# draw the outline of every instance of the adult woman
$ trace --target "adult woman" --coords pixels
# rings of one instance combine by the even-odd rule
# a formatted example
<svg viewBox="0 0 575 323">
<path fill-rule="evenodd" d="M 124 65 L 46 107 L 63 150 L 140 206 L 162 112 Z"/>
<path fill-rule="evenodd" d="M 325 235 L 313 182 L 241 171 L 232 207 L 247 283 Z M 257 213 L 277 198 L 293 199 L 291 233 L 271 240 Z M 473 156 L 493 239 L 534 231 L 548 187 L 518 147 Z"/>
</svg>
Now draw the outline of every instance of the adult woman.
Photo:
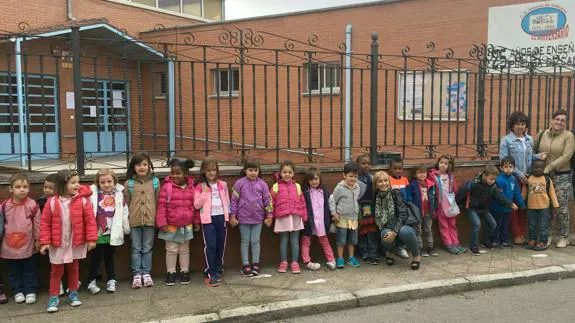
<svg viewBox="0 0 575 323">
<path fill-rule="evenodd" d="M 561 109 L 553 113 L 550 128 L 539 133 L 534 140 L 534 151 L 541 153 L 548 153 L 547 164 L 544 173 L 551 175 L 559 203 L 559 208 L 553 211 L 557 220 L 560 236 L 556 247 L 561 248 L 566 247 L 569 243 L 568 237 L 570 232 L 570 219 L 569 204 L 573 197 L 573 190 L 571 182 L 572 172 L 570 160 L 575 150 L 575 141 L 573 133 L 565 129 L 567 120 L 567 112 Z"/>
<path fill-rule="evenodd" d="M 522 111 L 516 111 L 510 115 L 508 124 L 510 131 L 508 135 L 504 136 L 501 140 L 499 152 L 499 160 L 509 156 L 513 157 L 515 161 L 515 168 L 514 172 L 519 182 L 523 185 L 527 184 L 527 174 L 530 172 L 533 158 L 542 159 L 546 159 L 547 153 L 537 154 L 533 155 L 533 148 L 534 142 L 532 137 L 525 132 L 529 126 L 529 119 Z M 523 244 L 526 231 L 526 217 L 523 211 L 518 211 L 511 212 L 511 229 L 515 244 Z"/>
</svg>

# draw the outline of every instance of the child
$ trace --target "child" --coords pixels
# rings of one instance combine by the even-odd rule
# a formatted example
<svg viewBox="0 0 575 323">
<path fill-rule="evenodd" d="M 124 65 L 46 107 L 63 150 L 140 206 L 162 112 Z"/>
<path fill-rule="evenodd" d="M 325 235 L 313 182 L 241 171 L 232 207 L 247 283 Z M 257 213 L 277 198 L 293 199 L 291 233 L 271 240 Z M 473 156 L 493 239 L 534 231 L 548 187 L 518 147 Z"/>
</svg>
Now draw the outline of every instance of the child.
<svg viewBox="0 0 575 323">
<path fill-rule="evenodd" d="M 194 167 L 194 161 L 189 159 L 185 160 L 173 159 L 169 162 L 170 168 L 170 175 L 166 177 L 160 191 L 158 202 L 158 207 L 156 217 L 156 225 L 161 230 L 157 238 L 165 240 L 166 258 L 166 274 L 165 285 L 170 286 L 174 286 L 176 279 L 176 265 L 179 257 L 180 271 L 180 283 L 186 285 L 190 283 L 189 265 L 190 261 L 189 250 L 189 242 L 194 236 L 193 230 L 199 231 L 199 225 L 195 216 L 196 211 L 193 204 L 194 198 L 194 178 L 189 175 L 189 169 Z"/>
<path fill-rule="evenodd" d="M 280 233 L 280 255 L 281 261 L 278 270 L 279 274 L 287 272 L 288 264 L 287 250 L 288 240 L 290 240 L 292 257 L 292 261 L 290 267 L 292 273 L 297 274 L 301 273 L 298 261 L 299 251 L 299 231 L 305 228 L 303 222 L 307 222 L 307 212 L 305 206 L 305 200 L 300 185 L 294 181 L 295 166 L 289 161 L 285 161 L 280 164 L 280 173 L 276 175 L 276 183 L 272 186 L 271 193 L 273 209 L 273 215 L 276 220 L 275 223 L 274 232 Z"/>
<path fill-rule="evenodd" d="M 8 300 L 4 292 L 4 288 L 3 283 L 1 276 L 1 271 L 0 273 L 0 304 L 5 304 L 9 301 Z M 2 238 L 4 229 L 4 214 L 2 208 L 0 208 L 0 239 Z"/>
<path fill-rule="evenodd" d="M 375 222 L 373 211 L 374 198 L 373 179 L 371 173 L 371 163 L 368 155 L 362 155 L 357 158 L 357 164 L 359 164 L 360 170 L 358 178 L 361 189 L 359 203 L 359 249 L 363 261 L 369 264 L 375 265 L 379 264 L 378 256 L 379 236 L 379 231 Z"/>
<path fill-rule="evenodd" d="M 321 183 L 321 175 L 318 168 L 312 167 L 307 170 L 305 175 L 303 189 L 308 217 L 308 221 L 304 226 L 304 231 L 302 239 L 302 256 L 305 266 L 310 270 L 319 270 L 321 267 L 319 263 L 312 262 L 309 253 L 312 235 L 316 236 L 322 247 L 324 255 L 327 261 L 326 265 L 331 270 L 335 270 L 336 266 L 335 259 L 328 237 L 329 230 L 331 226 L 329 204 L 329 192 L 326 186 Z"/>
<path fill-rule="evenodd" d="M 434 248 L 433 233 L 432 229 L 433 221 L 433 217 L 436 207 L 436 198 L 435 200 L 436 189 L 433 181 L 427 178 L 427 171 L 425 167 L 420 167 L 416 169 L 414 180 L 412 180 L 407 188 L 407 201 L 412 203 L 418 207 L 421 212 L 422 217 L 421 228 L 417 230 L 422 233 L 422 237 L 425 242 L 425 245 L 421 251 L 421 257 L 427 257 L 432 256 L 434 257 L 439 255 Z"/>
<path fill-rule="evenodd" d="M 518 209 L 516 205 L 506 198 L 495 185 L 496 178 L 500 174 L 496 166 L 488 165 L 484 169 L 480 175 L 462 188 L 458 193 L 458 201 L 466 200 L 469 192 L 467 212 L 472 224 L 472 231 L 470 243 L 470 251 L 472 255 L 478 256 L 481 254 L 479 250 L 479 232 L 481 228 L 481 217 L 484 220 L 486 227 L 483 232 L 482 244 L 491 250 L 493 246 L 489 241 L 492 231 L 497 228 L 497 223 L 489 211 L 489 207 L 493 199 L 503 204 L 507 208 Z"/>
<path fill-rule="evenodd" d="M 132 284 L 132 288 L 137 289 L 143 287 L 153 287 L 154 283 L 150 275 L 152 263 L 152 250 L 154 239 L 155 228 L 156 210 L 159 191 L 159 181 L 153 172 L 153 166 L 150 157 L 145 153 L 138 153 L 131 158 L 126 175 L 128 178 L 124 185 L 128 189 L 124 191 L 124 197 L 129 209 L 130 238 L 132 242 L 131 249 L 131 258 L 133 278 Z"/>
<path fill-rule="evenodd" d="M 543 174 L 546 164 L 546 160 L 534 160 L 532 164 L 532 170 L 533 174 L 528 178 L 528 185 L 524 186 L 522 194 L 527 206 L 529 243 L 526 246 L 527 249 L 532 249 L 536 251 L 547 250 L 547 241 L 549 237 L 549 221 L 551 213 L 551 207 L 558 208 L 559 204 L 556 194 L 553 182 L 549 177 Z M 539 242 L 537 242 L 537 234 L 539 226 Z"/>
<path fill-rule="evenodd" d="M 194 207 L 200 211 L 200 219 L 202 226 L 203 237 L 205 245 L 204 250 L 206 262 L 205 275 L 204 282 L 211 287 L 218 287 L 223 280 L 220 275 L 224 261 L 224 253 L 227 234 L 227 224 L 229 221 L 229 213 L 230 201 L 226 182 L 219 180 L 219 166 L 217 161 L 212 157 L 207 157 L 202 161 L 200 169 L 201 174 L 196 184 L 194 196 Z"/>
<path fill-rule="evenodd" d="M 242 177 L 234 184 L 231 200 L 230 215 L 230 225 L 234 227 L 239 224 L 239 228 L 241 236 L 241 243 L 240 248 L 242 260 L 242 265 L 241 272 L 245 277 L 260 275 L 260 237 L 263 221 L 267 227 L 271 226 L 273 219 L 271 199 L 267 184 L 261 178 L 261 170 L 259 162 L 254 159 L 248 159 L 244 164 L 241 174 Z M 251 266 L 249 259 L 249 248 L 251 244 L 252 260 Z"/>
<path fill-rule="evenodd" d="M 343 180 L 339 182 L 330 197 L 329 203 L 332 219 L 336 224 L 337 228 L 336 239 L 338 257 L 336 261 L 337 268 L 344 268 L 345 263 L 343 258 L 344 248 L 347 244 L 349 254 L 348 263 L 353 267 L 359 267 L 360 263 L 354 256 L 354 249 L 358 241 L 358 222 L 359 206 L 358 202 L 360 194 L 360 189 L 357 180 L 360 169 L 358 164 L 354 162 L 349 162 L 344 167 Z"/>
<path fill-rule="evenodd" d="M 496 180 L 496 186 L 508 200 L 516 202 L 520 208 L 525 209 L 525 204 L 521 194 L 521 188 L 514 174 L 515 164 L 514 157 L 508 156 L 501 160 L 501 165 L 503 172 L 500 173 Z M 492 213 L 497 223 L 497 227 L 494 231 L 491 237 L 491 243 L 495 246 L 513 247 L 513 243 L 509 239 L 509 231 L 511 219 L 511 209 L 505 207 L 500 203 L 496 201 L 492 201 L 491 208 Z"/>
<path fill-rule="evenodd" d="M 95 184 L 91 185 L 92 194 L 90 198 L 96 219 L 98 234 L 98 239 L 96 243 L 96 248 L 91 252 L 90 269 L 88 291 L 94 295 L 100 292 L 97 282 L 101 260 L 104 259 L 107 277 L 106 290 L 109 292 L 115 292 L 117 283 L 115 274 L 114 255 L 116 247 L 124 244 L 124 235 L 128 235 L 130 232 L 128 217 L 129 213 L 128 207 L 124 200 L 123 192 L 124 188 L 118 181 L 116 174 L 110 169 L 100 169 L 96 175 Z"/>
<path fill-rule="evenodd" d="M 392 159 L 391 158 L 389 169 L 390 167 L 391 174 L 390 181 L 391 189 L 398 189 L 403 195 L 404 200 L 407 200 L 407 193 L 406 191 L 409 184 L 408 178 L 403 176 L 403 159 L 397 157 Z M 402 258 L 406 259 L 409 257 L 406 250 L 401 246 L 396 247 L 396 254 Z"/>
<path fill-rule="evenodd" d="M 391 189 L 390 178 L 387 173 L 380 171 L 375 174 L 374 179 L 376 187 L 375 198 L 375 212 L 376 222 L 381 231 L 381 240 L 386 251 L 386 263 L 389 267 L 394 264 L 393 252 L 397 243 L 399 242 L 406 245 L 412 252 L 413 258 L 411 265 L 411 270 L 419 270 L 421 259 L 417 236 L 417 229 L 420 225 L 420 221 L 418 214 L 409 211 L 404 201 L 402 193 L 397 189 Z"/>
<path fill-rule="evenodd" d="M 38 237 L 40 222 L 40 213 L 38 204 L 32 199 L 28 197 L 30 189 L 28 177 L 22 173 L 11 175 L 9 186 L 10 198 L 0 205 L 4 215 L 2 223 L 4 228 L 4 235 L 0 251 L 0 257 L 6 260 L 8 271 L 8 277 L 12 292 L 16 303 L 34 304 L 36 301 L 36 295 L 38 282 L 36 269 L 36 259 L 34 254 L 38 251 Z"/>
<path fill-rule="evenodd" d="M 448 211 L 453 203 L 456 203 L 454 197 L 458 192 L 454 172 L 454 159 L 449 155 L 441 155 L 438 160 L 435 168 L 431 169 L 428 177 L 433 183 L 436 189 L 436 198 L 437 206 L 435 212 L 435 217 L 438 221 L 440 234 L 448 252 L 454 255 L 465 253 L 466 249 L 461 246 L 459 242 L 455 216 L 448 216 Z"/>
<path fill-rule="evenodd" d="M 41 219 L 40 232 L 41 254 L 48 252 L 51 264 L 49 300 L 47 312 L 55 312 L 59 310 L 59 287 L 65 266 L 68 272 L 68 286 L 70 291 L 68 296 L 71 306 L 81 306 L 78 294 L 79 260 L 86 258 L 87 251 L 94 249 L 98 238 L 96 222 L 92 207 L 89 198 L 92 192 L 88 187 L 80 185 L 80 178 L 77 173 L 69 171 L 61 171 L 57 174 L 55 195 L 47 200 Z"/>
<path fill-rule="evenodd" d="M 49 174 L 45 179 L 43 186 L 43 195 L 38 198 L 37 203 L 38 203 L 40 208 L 40 212 L 43 212 L 44 207 L 46 202 L 48 198 L 54 195 L 55 189 L 56 174 Z"/>
</svg>

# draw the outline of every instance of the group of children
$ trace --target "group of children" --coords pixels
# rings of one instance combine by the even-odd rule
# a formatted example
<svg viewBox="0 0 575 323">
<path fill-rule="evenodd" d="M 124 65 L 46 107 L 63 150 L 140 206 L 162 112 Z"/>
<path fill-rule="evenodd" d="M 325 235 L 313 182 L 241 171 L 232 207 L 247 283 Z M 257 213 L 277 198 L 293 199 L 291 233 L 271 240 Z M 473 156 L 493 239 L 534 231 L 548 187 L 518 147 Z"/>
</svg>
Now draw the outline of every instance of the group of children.
<svg viewBox="0 0 575 323">
<path fill-rule="evenodd" d="M 157 227 L 159 239 L 165 240 L 166 260 L 166 286 L 190 283 L 189 266 L 190 262 L 189 241 L 201 230 L 204 243 L 204 282 L 212 288 L 221 284 L 228 224 L 240 230 L 241 272 L 246 276 L 260 275 L 260 235 L 264 224 L 280 236 L 280 256 L 278 272 L 300 273 L 299 252 L 306 269 L 319 270 L 322 266 L 310 258 L 311 239 L 314 235 L 321 245 L 328 269 L 360 266 L 355 247 L 364 263 L 378 265 L 378 255 L 383 251 L 386 264 L 394 265 L 394 254 L 408 259 L 407 247 L 412 255 L 411 269 L 419 270 L 421 257 L 435 256 L 432 226 L 437 221 L 441 237 L 448 251 L 456 255 L 467 251 L 459 243 L 456 216 L 466 211 L 473 226 L 469 252 L 480 255 L 479 243 L 488 248 L 511 245 L 507 234 L 511 209 L 528 208 L 529 248 L 543 251 L 547 246 L 550 208 L 558 205 L 552 181 L 544 174 L 544 161 L 534 161 L 532 175 L 522 193 L 513 174 L 514 160 L 508 157 L 501 161 L 502 173 L 495 166 L 487 166 L 476 179 L 466 182 L 459 191 L 456 184 L 453 158 L 447 155 L 440 157 L 435 167 L 430 170 L 420 166 L 411 182 L 403 174 L 402 159 L 391 160 L 390 174 L 380 171 L 372 175 L 369 156 L 362 156 L 344 166 L 343 177 L 331 193 L 322 182 L 320 170 L 311 166 L 305 173 L 303 186 L 295 181 L 295 165 L 288 161 L 282 162 L 271 189 L 263 179 L 260 166 L 256 160 L 246 160 L 242 170 L 242 176 L 234 185 L 230 195 L 225 181 L 220 180 L 218 162 L 210 156 L 202 161 L 198 178 L 189 175 L 194 161 L 174 159 L 169 162 L 170 172 L 161 186 L 148 155 L 140 152 L 129 163 L 126 182 L 122 186 L 112 169 L 102 169 L 97 173 L 95 183 L 89 187 L 80 184 L 80 178 L 75 172 L 63 171 L 48 176 L 44 184 L 44 195 L 37 202 L 29 198 L 30 184 L 25 174 L 14 174 L 10 181 L 10 198 L 0 205 L 0 257 L 4 259 L 15 302 L 31 304 L 36 302 L 37 281 L 35 253 L 48 254 L 51 264 L 48 312 L 58 312 L 64 271 L 68 273 L 68 298 L 71 306 L 79 306 L 79 260 L 90 254 L 89 293 L 101 292 L 97 282 L 100 264 L 104 259 L 107 278 L 105 287 L 108 292 L 116 292 L 114 250 L 124 244 L 124 236 L 129 234 L 131 242 L 132 287 L 136 289 L 155 285 L 151 276 L 152 252 Z M 335 234 L 337 248 L 335 257 L 328 237 L 330 232 Z M 482 219 L 486 225 L 480 242 L 479 235 Z M 0 288 L 0 304 L 8 300 Z M 288 244 L 292 251 L 288 263 Z"/>
</svg>

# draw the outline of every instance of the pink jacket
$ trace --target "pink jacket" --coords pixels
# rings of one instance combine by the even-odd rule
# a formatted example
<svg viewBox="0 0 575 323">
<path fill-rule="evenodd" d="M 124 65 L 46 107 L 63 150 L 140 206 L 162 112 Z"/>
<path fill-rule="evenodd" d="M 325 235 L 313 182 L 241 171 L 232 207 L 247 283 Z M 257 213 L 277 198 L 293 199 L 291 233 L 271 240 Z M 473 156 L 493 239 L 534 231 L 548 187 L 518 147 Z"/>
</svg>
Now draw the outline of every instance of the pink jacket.
<svg viewBox="0 0 575 323">
<path fill-rule="evenodd" d="M 446 213 L 444 209 L 449 207 L 443 205 L 444 199 L 443 192 L 441 192 L 439 188 L 446 189 L 441 187 L 440 183 L 438 182 L 440 176 L 439 172 L 436 168 L 432 168 L 428 174 L 428 180 L 431 180 L 436 189 L 436 195 L 435 193 L 436 198 L 437 206 L 435 210 L 435 215 L 437 216 Z M 458 188 L 456 182 L 455 177 L 453 173 L 448 174 L 450 181 L 450 185 L 449 192 L 457 194 Z"/>
<path fill-rule="evenodd" d="M 194 200 L 193 202 L 194 206 L 200 213 L 199 219 L 201 224 L 211 224 L 211 210 L 212 196 L 211 198 L 212 191 L 211 186 L 204 182 L 199 184 L 195 188 Z M 228 223 L 229 219 L 230 200 L 226 181 L 217 180 L 217 185 L 220 197 L 222 201 L 224 212 L 225 221 Z"/>
<path fill-rule="evenodd" d="M 170 225 L 178 227 L 183 227 L 194 223 L 196 212 L 194 205 L 194 179 L 191 175 L 186 178 L 187 182 L 185 189 L 181 186 L 174 184 L 170 176 L 169 176 L 164 179 L 164 184 L 161 188 L 158 200 L 158 206 L 156 214 L 156 225 L 160 228 Z"/>
<path fill-rule="evenodd" d="M 294 215 L 301 216 L 304 222 L 307 222 L 308 218 L 304 196 L 301 188 L 299 184 L 292 180 L 292 181 L 287 182 L 281 179 L 279 179 L 272 187 L 270 194 L 271 194 L 273 207 L 273 214 L 274 218 L 284 217 L 290 215 Z"/>
<path fill-rule="evenodd" d="M 34 252 L 34 245 L 39 237 L 40 213 L 38 204 L 32 198 L 27 198 L 19 203 L 14 202 L 12 199 L 6 200 L 2 205 L 4 213 L 4 223 L 3 224 L 5 232 L 0 251 L 0 256 L 5 259 L 25 259 L 31 257 Z"/>
</svg>

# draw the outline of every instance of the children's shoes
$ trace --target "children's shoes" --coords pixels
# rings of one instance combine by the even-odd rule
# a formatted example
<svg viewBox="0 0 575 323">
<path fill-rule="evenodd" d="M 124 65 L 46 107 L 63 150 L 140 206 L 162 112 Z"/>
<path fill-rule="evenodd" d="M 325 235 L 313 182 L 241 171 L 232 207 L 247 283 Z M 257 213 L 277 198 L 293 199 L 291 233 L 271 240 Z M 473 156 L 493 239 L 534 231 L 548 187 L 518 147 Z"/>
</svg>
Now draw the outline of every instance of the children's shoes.
<svg viewBox="0 0 575 323">
<path fill-rule="evenodd" d="M 281 273 L 286 273 L 287 271 L 288 266 L 288 262 L 287 261 L 283 261 L 279 263 L 278 272 Z"/>
<path fill-rule="evenodd" d="M 306 268 L 312 271 L 316 271 L 320 269 L 321 267 L 322 266 L 318 263 L 315 263 L 310 261 L 306 264 Z"/>
<path fill-rule="evenodd" d="M 138 289 L 142 288 L 142 279 L 141 275 L 135 275 L 133 278 L 132 284 L 132 288 L 134 289 Z"/>
<path fill-rule="evenodd" d="M 356 259 L 358 258 L 356 258 L 352 256 L 353 257 L 349 257 L 348 262 L 351 266 L 355 268 L 360 267 L 360 262 Z"/>
<path fill-rule="evenodd" d="M 51 296 L 48 303 L 47 312 L 52 313 L 57 312 L 59 309 L 59 297 L 57 296 Z"/>
<path fill-rule="evenodd" d="M 335 270 L 336 268 L 336 262 L 334 261 L 329 261 L 331 262 L 327 262 L 326 265 L 330 270 Z"/>
<path fill-rule="evenodd" d="M 71 306 L 74 307 L 80 306 L 82 303 L 79 298 L 78 292 L 76 291 L 70 291 L 68 298 Z"/>
<path fill-rule="evenodd" d="M 343 258 L 337 258 L 336 263 L 336 267 L 340 269 L 343 269 L 345 265 L 345 262 Z"/>
<path fill-rule="evenodd" d="M 5 304 L 9 301 L 8 300 L 3 290 L 3 286 L 1 284 L 0 286 L 0 304 Z"/>
<path fill-rule="evenodd" d="M 290 268 L 292 273 L 294 274 L 298 274 L 301 273 L 300 267 L 298 262 L 295 261 L 291 263 L 291 268 Z"/>
</svg>

